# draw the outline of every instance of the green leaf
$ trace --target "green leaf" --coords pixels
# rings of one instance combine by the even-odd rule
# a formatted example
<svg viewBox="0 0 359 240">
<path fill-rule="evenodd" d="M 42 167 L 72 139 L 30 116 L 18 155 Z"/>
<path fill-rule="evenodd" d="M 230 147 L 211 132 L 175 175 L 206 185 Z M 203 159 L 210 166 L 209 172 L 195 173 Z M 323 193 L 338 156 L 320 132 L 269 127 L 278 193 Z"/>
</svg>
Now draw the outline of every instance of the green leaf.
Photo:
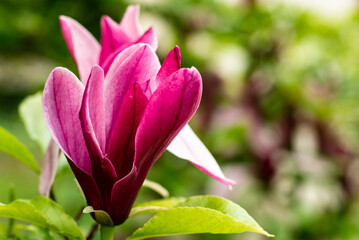
<svg viewBox="0 0 359 240">
<path fill-rule="evenodd" d="M 161 211 L 168 210 L 168 208 L 155 206 L 145 206 L 143 207 L 138 207 L 132 208 L 130 213 L 129 216 L 129 217 L 140 214 L 149 213 L 157 213 Z"/>
<path fill-rule="evenodd" d="M 19 109 L 20 116 L 25 126 L 25 128 L 31 139 L 37 142 L 41 148 L 42 151 L 45 152 L 50 139 L 50 134 L 47 128 L 43 117 L 42 110 L 42 103 L 41 105 L 42 97 L 42 92 L 37 93 L 29 96 L 20 104 Z"/>
<path fill-rule="evenodd" d="M 133 206 L 136 207 L 140 207 L 153 206 L 169 208 L 173 207 L 186 200 L 186 198 L 182 197 L 174 197 L 170 198 L 162 199 L 137 203 Z"/>
<path fill-rule="evenodd" d="M 0 224 L 0 239 L 3 239 L 7 238 L 7 230 L 5 225 L 4 224 Z"/>
<path fill-rule="evenodd" d="M 176 206 L 165 211 L 160 212 L 147 222 L 143 227 L 136 230 L 128 239 L 140 239 L 163 236 L 184 234 L 205 233 L 221 234 L 238 233 L 249 231 L 260 233 L 269 237 L 273 236 L 262 229 L 248 213 L 242 208 L 236 204 L 226 199 L 214 196 L 197 196 L 188 198 L 186 201 L 180 203 Z"/>
<path fill-rule="evenodd" d="M 43 228 L 33 225 L 31 225 L 17 224 L 15 228 L 17 233 L 16 236 L 20 236 L 24 231 L 24 230 L 28 232 L 32 233 L 30 236 L 30 239 L 39 239 L 54 240 L 53 236 L 50 233 L 48 229 Z M 29 237 L 29 236 L 25 236 L 28 237 Z"/>
<path fill-rule="evenodd" d="M 76 239 L 83 240 L 84 238 L 79 228 L 76 223 L 71 217 L 67 215 L 61 207 L 51 200 L 41 196 L 39 196 L 30 201 L 24 200 L 16 200 L 8 205 L 0 204 L 0 216 L 25 221 L 32 224 L 48 229 L 71 239 Z"/>
<path fill-rule="evenodd" d="M 132 208 L 130 213 L 130 217 L 135 215 L 147 213 L 157 213 L 161 211 L 167 210 L 186 200 L 186 199 L 181 197 L 177 197 L 175 198 L 171 198 L 156 200 L 138 203 Z"/>
<path fill-rule="evenodd" d="M 40 169 L 38 165 L 30 151 L 27 148 L 27 147 L 17 140 L 14 136 L 4 129 L 4 128 L 0 127 L 0 151 L 2 151 L 8 154 L 21 161 L 27 165 L 31 168 L 37 173 L 40 173 Z"/>
</svg>

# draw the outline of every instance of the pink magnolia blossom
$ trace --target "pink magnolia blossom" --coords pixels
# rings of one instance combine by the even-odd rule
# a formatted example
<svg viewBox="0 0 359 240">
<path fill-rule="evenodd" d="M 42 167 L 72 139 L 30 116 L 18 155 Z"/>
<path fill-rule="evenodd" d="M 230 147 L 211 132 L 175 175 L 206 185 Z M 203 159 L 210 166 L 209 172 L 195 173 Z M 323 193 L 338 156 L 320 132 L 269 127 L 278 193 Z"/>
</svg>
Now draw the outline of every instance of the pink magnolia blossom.
<svg viewBox="0 0 359 240">
<path fill-rule="evenodd" d="M 72 169 L 86 197 L 88 204 L 97 210 L 104 210 L 109 214 L 114 224 L 118 225 L 125 221 L 150 168 L 180 131 L 188 122 L 198 107 L 201 98 L 202 88 L 201 76 L 195 68 L 180 68 L 180 55 L 177 47 L 171 51 L 161 67 L 157 57 L 152 48 L 145 44 L 138 44 L 126 49 L 117 56 L 105 77 L 103 69 L 96 65 L 92 68 L 89 78 L 85 87 L 74 74 L 64 68 L 56 68 L 50 75 L 46 83 L 43 95 L 43 112 L 46 123 L 54 140 L 65 154 Z"/>
<path fill-rule="evenodd" d="M 112 65 L 118 65 L 137 49 L 139 45 L 134 43 L 146 43 L 152 46 L 154 50 L 157 48 L 157 40 L 152 27 L 142 35 L 138 22 L 139 6 L 129 6 L 126 11 L 120 24 L 116 23 L 107 16 L 103 17 L 101 21 L 102 36 L 101 47 L 96 40 L 86 29 L 73 19 L 66 17 L 60 17 L 60 21 L 64 37 L 71 53 L 77 64 L 82 82 L 85 86 L 89 75 L 93 65 L 97 64 L 103 68 L 106 78 Z M 189 161 L 212 177 L 228 185 L 233 185 L 234 181 L 226 178 L 212 155 L 201 141 L 187 124 L 169 146 L 168 150 L 177 156 Z M 158 74 L 165 76 L 171 72 L 180 68 L 180 54 L 177 50 L 172 54 L 177 54 L 169 60 L 168 67 Z M 155 81 L 150 81 L 150 87 L 153 91 L 159 83 Z M 116 56 L 123 52 L 120 57 Z"/>
</svg>

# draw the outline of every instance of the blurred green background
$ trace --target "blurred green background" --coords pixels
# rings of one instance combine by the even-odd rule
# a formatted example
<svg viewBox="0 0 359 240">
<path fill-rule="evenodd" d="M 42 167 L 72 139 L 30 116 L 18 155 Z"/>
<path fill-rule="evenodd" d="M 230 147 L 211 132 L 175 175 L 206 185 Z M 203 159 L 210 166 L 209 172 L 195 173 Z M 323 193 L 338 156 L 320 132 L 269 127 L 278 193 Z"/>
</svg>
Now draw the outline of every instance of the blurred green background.
<svg viewBox="0 0 359 240">
<path fill-rule="evenodd" d="M 140 21 L 145 31 L 149 26 L 154 26 L 159 38 L 158 54 L 162 62 L 168 52 L 176 45 L 180 47 L 184 67 L 196 66 L 203 76 L 204 90 L 200 109 L 190 123 L 218 161 L 226 175 L 237 182 L 233 190 L 213 180 L 187 162 L 165 153 L 151 170 L 148 179 L 159 182 L 170 191 L 171 196 L 187 196 L 203 194 L 213 194 L 226 197 L 242 206 L 269 232 L 276 235 L 277 240 L 311 239 L 315 240 L 334 239 L 359 240 L 359 199 L 358 195 L 359 163 L 357 159 L 359 142 L 359 2 L 347 0 L 315 1 L 197 0 L 166 1 L 154 0 L 131 1 L 109 0 L 83 0 L 79 1 L 59 0 L 0 0 L 0 124 L 26 144 L 41 163 L 43 155 L 39 146 L 29 138 L 19 117 L 18 106 L 24 98 L 41 90 L 51 70 L 57 66 L 64 66 L 77 73 L 75 65 L 68 51 L 60 30 L 58 15 L 68 15 L 82 24 L 100 40 L 100 17 L 105 14 L 119 22 L 128 4 L 141 4 Z M 9 190 L 15 186 L 17 198 L 31 198 L 37 194 L 38 177 L 24 165 L 0 152 L 0 202 L 7 203 Z M 65 163 L 55 181 L 54 196 L 70 215 L 75 216 L 85 204 L 70 172 Z M 254 233 L 231 235 L 196 235 L 162 238 L 167 239 L 236 239 L 257 240 L 266 238 Z M 123 239 L 144 222 L 138 217 L 125 223 L 118 231 L 118 239 Z M 147 189 L 142 189 L 138 201 L 160 197 Z M 84 216 L 79 223 L 86 232 L 92 223 L 90 217 Z"/>
</svg>

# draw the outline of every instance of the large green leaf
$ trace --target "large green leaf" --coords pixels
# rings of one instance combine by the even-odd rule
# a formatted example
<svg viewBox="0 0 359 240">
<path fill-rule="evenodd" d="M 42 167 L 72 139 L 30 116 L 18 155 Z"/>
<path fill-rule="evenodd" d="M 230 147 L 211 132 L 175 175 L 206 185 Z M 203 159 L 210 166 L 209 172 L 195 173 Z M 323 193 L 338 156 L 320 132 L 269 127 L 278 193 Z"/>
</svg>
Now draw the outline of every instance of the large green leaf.
<svg viewBox="0 0 359 240">
<path fill-rule="evenodd" d="M 160 207 L 171 208 L 187 200 L 183 197 L 172 197 L 170 198 L 160 199 L 149 201 L 136 203 L 133 208 L 137 207 L 141 207 L 154 206 Z"/>
<path fill-rule="evenodd" d="M 151 219 L 141 228 L 136 230 L 128 239 L 140 239 L 163 236 L 184 234 L 203 233 L 223 234 L 238 233 L 249 231 L 260 233 L 269 237 L 272 236 L 261 228 L 251 216 L 242 208 L 236 204 L 226 199 L 214 196 L 197 196 L 188 198 L 186 201 L 180 203 L 176 206 L 160 212 Z"/>
<path fill-rule="evenodd" d="M 50 140 L 50 134 L 47 128 L 43 117 L 41 104 L 42 94 L 43 93 L 39 92 L 30 96 L 29 96 L 20 104 L 19 108 L 19 112 L 22 120 L 25 126 L 27 132 L 32 140 L 36 141 L 40 146 L 44 153 Z"/>
<path fill-rule="evenodd" d="M 135 204 L 130 213 L 130 217 L 135 215 L 147 213 L 157 213 L 161 211 L 168 210 L 168 209 L 173 207 L 180 203 L 185 201 L 186 199 L 182 197 L 172 197 L 174 198 L 169 198 L 144 202 L 139 203 Z"/>
<path fill-rule="evenodd" d="M 33 156 L 29 150 L 28 151 L 27 147 L 17 140 L 14 136 L 4 129 L 4 128 L 0 127 L 0 151 L 2 151 L 12 156 L 21 161 L 27 165 L 31 168 L 37 173 L 40 173 L 40 169 Z"/>
<path fill-rule="evenodd" d="M 38 196 L 30 201 L 24 200 L 16 200 L 9 204 L 0 204 L 0 216 L 3 217 L 12 218 L 28 222 L 41 227 L 48 229 L 71 239 L 76 239 L 80 240 L 84 239 L 84 238 L 79 228 L 74 220 L 68 215 L 64 211 L 61 207 L 51 200 L 42 196 Z"/>
</svg>

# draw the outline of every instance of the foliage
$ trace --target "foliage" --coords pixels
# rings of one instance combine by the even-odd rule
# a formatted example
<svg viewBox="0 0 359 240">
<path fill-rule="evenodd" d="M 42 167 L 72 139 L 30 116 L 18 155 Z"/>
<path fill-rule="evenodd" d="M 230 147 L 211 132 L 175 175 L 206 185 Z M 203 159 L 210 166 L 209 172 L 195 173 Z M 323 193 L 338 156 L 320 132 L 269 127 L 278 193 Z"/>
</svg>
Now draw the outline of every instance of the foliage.
<svg viewBox="0 0 359 240">
<path fill-rule="evenodd" d="M 47 198 L 38 196 L 30 201 L 20 200 L 16 200 L 8 205 L 0 204 L 0 216 L 5 217 L 12 218 L 28 222 L 41 227 L 48 229 L 66 237 L 79 240 L 84 239 L 82 234 L 80 230 L 74 220 L 69 216 L 65 214 L 63 209 L 58 205 L 54 202 Z"/>
<path fill-rule="evenodd" d="M 151 219 L 141 228 L 135 231 L 136 232 L 127 239 L 140 239 L 161 236 L 196 233 L 204 233 L 208 232 L 217 234 L 222 233 L 238 233 L 248 231 L 258 232 L 267 236 L 273 236 L 264 231 L 248 214 L 244 209 L 230 201 L 216 196 L 197 196 L 184 199 L 178 204 L 171 208 L 163 209 Z"/>
<path fill-rule="evenodd" d="M 27 148 L 27 147 L 20 142 L 12 135 L 7 131 L 4 128 L 0 127 L 0 150 L 8 154 L 21 161 L 27 165 L 37 173 L 40 173 L 40 169 L 31 153 Z"/>
</svg>

